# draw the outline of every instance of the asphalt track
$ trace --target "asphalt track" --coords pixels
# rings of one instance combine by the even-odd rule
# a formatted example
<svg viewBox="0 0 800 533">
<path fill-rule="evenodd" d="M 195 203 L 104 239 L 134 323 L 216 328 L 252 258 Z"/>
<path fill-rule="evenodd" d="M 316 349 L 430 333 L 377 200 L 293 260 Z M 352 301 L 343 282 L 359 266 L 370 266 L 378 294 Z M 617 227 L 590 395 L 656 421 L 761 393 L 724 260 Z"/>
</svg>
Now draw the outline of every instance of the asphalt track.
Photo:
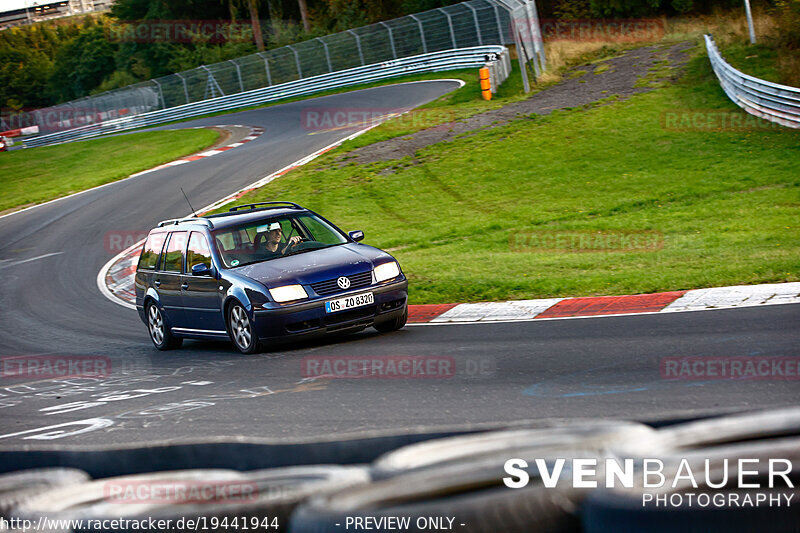
<svg viewBox="0 0 800 533">
<path fill-rule="evenodd" d="M 0 447 L 118 444 L 216 436 L 240 436 L 296 439 L 348 434 L 367 429 L 402 430 L 406 428 L 555 417 L 607 417 L 654 420 L 797 404 L 800 399 L 798 380 L 696 381 L 663 379 L 659 369 L 664 357 L 800 356 L 800 304 L 712 311 L 535 322 L 410 327 L 384 336 L 373 331 L 307 344 L 279 347 L 255 356 L 239 356 L 228 343 L 187 341 L 181 350 L 163 353 L 155 351 L 137 314 L 107 300 L 96 288 L 96 274 L 114 253 L 103 246 L 106 233 L 146 231 L 159 220 L 188 213 L 180 187 L 186 190 L 196 207 L 206 205 L 352 133 L 351 129 L 312 134 L 301 126 L 300 115 L 306 107 L 357 108 L 412 108 L 454 89 L 457 83 L 443 81 L 376 88 L 184 123 L 179 127 L 230 124 L 261 126 L 267 131 L 256 140 L 214 157 L 144 175 L 0 219 L 0 356 L 71 355 L 107 358 L 111 371 L 109 377 L 38 381 L 0 376 Z M 308 359 L 329 357 L 391 362 L 391 356 L 426 356 L 446 365 L 433 374 L 419 370 L 404 378 L 307 379 Z M 337 213 L 324 213 L 335 221 Z"/>
</svg>

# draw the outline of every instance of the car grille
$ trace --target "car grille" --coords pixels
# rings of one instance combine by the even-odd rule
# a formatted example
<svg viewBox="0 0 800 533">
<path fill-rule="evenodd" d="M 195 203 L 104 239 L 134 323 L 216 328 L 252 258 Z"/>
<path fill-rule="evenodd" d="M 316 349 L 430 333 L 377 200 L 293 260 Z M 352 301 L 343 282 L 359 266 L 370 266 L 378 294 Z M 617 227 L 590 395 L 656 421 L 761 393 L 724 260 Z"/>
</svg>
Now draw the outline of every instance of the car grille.
<svg viewBox="0 0 800 533">
<path fill-rule="evenodd" d="M 338 286 L 337 281 L 339 277 L 311 284 L 312 289 L 319 295 L 327 295 L 368 286 L 372 284 L 372 271 L 368 271 L 362 273 L 346 276 L 350 281 L 350 285 L 347 289 L 343 289 Z"/>
</svg>

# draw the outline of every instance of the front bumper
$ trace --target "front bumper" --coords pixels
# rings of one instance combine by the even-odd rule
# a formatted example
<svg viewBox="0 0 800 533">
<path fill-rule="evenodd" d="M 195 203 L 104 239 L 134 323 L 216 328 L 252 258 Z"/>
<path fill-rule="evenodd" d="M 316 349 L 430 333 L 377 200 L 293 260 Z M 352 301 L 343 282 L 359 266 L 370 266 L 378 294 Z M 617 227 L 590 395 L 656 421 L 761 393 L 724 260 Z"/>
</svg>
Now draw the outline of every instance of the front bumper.
<svg viewBox="0 0 800 533">
<path fill-rule="evenodd" d="M 407 279 L 399 281 L 337 294 L 311 301 L 269 309 L 254 309 L 254 327 L 260 340 L 272 340 L 282 338 L 309 337 L 329 333 L 341 332 L 363 328 L 395 319 L 404 313 L 407 305 L 408 284 Z M 325 313 L 325 301 L 366 293 L 373 292 L 375 302 L 371 305 L 334 313 Z"/>
</svg>

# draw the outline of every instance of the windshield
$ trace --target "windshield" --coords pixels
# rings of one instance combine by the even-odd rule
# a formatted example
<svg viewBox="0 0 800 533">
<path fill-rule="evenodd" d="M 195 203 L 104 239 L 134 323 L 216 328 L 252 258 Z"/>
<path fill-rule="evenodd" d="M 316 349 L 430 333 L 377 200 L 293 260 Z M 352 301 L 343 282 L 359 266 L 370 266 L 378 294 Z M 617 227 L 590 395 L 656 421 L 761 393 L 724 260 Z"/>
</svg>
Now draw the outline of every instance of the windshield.
<svg viewBox="0 0 800 533">
<path fill-rule="evenodd" d="M 304 214 L 272 217 L 230 228 L 213 232 L 214 241 L 225 268 L 237 267 L 347 243 L 348 239 L 337 229 L 316 215 Z"/>
</svg>

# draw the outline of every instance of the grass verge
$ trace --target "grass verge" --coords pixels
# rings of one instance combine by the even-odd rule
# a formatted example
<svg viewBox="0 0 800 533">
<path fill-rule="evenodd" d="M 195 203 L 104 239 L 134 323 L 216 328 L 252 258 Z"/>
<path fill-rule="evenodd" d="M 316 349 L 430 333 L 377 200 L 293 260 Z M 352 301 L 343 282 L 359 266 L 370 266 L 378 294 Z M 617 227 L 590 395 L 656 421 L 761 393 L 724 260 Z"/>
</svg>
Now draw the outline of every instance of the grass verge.
<svg viewBox="0 0 800 533">
<path fill-rule="evenodd" d="M 339 167 L 333 164 L 334 152 L 242 198 L 239 203 L 277 199 L 295 200 L 332 218 L 345 229 L 364 229 L 368 243 L 394 251 L 409 277 L 412 304 L 651 292 L 724 285 L 800 280 L 800 132 L 754 122 L 724 97 L 703 50 L 698 46 L 682 80 L 624 101 L 533 117 L 420 150 L 412 160 Z M 606 247 L 595 251 L 546 250 L 533 246 L 525 252 L 514 251 L 520 235 L 538 232 L 653 232 L 663 237 L 662 249 L 627 251 Z M 746 128 L 665 128 L 664 112 L 687 110 L 711 113 L 719 111 L 739 116 Z"/>
<path fill-rule="evenodd" d="M 220 134 L 213 130 L 205 129 L 189 130 L 160 131 L 111 137 L 53 146 L 17 150 L 0 154 L 0 212 L 40 203 L 124 178 L 132 174 L 179 158 L 206 148 L 216 142 Z"/>
</svg>

